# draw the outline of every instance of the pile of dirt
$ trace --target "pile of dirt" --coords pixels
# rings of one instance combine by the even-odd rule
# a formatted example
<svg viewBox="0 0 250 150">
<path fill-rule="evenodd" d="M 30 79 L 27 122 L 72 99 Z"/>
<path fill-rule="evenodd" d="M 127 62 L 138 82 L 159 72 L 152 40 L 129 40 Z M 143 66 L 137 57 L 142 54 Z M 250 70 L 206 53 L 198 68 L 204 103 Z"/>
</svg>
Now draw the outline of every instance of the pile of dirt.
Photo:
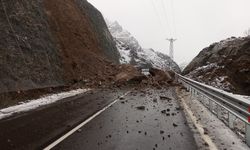
<svg viewBox="0 0 250 150">
<path fill-rule="evenodd" d="M 73 84 L 80 82 L 84 80 L 94 80 L 98 82 L 109 76 L 115 68 L 110 64 L 119 62 L 119 58 L 117 48 L 116 50 L 114 42 L 112 46 L 112 38 L 110 34 L 103 18 L 99 11 L 90 5 L 87 1 L 77 0 L 65 0 L 67 1 L 55 0 L 51 1 L 47 0 L 45 2 L 45 7 L 49 18 L 49 22 L 51 26 L 53 34 L 54 34 L 60 47 L 62 54 L 64 71 L 64 77 Z M 103 42 L 110 43 L 110 47 L 106 47 L 102 46 Z M 104 34 L 108 36 L 100 38 L 100 36 Z M 105 52 L 110 51 L 110 56 Z M 108 57 L 111 61 L 107 61 Z"/>
<path fill-rule="evenodd" d="M 174 80 L 175 73 L 172 71 L 164 71 L 159 69 L 153 68 L 152 67 L 149 71 L 149 72 L 152 76 L 154 81 L 159 83 L 160 84 L 164 84 L 168 83 L 169 84 L 173 82 Z"/>
<path fill-rule="evenodd" d="M 120 72 L 115 76 L 115 81 L 117 84 L 132 83 L 139 83 L 143 80 L 147 78 L 146 76 L 141 73 L 138 69 L 131 65 L 127 64 L 124 64 L 119 67 Z"/>
<path fill-rule="evenodd" d="M 149 71 L 150 74 L 148 75 L 146 79 L 142 80 L 140 86 L 144 87 L 146 86 L 155 87 L 159 88 L 169 86 L 173 86 L 177 85 L 176 79 L 175 76 L 175 72 L 171 71 L 165 71 L 155 68 L 151 68 Z"/>
</svg>

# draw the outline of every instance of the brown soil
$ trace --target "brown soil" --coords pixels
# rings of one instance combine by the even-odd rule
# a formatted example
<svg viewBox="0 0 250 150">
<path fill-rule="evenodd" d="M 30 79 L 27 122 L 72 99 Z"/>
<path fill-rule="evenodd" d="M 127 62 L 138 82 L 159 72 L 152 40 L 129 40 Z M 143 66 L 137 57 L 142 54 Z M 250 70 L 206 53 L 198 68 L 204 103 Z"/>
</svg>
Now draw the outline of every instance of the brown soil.
<svg viewBox="0 0 250 150">
<path fill-rule="evenodd" d="M 60 47 L 63 60 L 63 64 L 65 71 L 65 78 L 70 81 L 74 83 L 84 80 L 89 79 L 99 81 L 97 80 L 101 80 L 100 77 L 105 78 L 110 75 L 113 71 L 115 67 L 109 62 L 105 58 L 102 51 L 99 46 L 97 37 L 95 31 L 91 30 L 91 26 L 90 21 L 86 12 L 81 11 L 79 7 L 76 4 L 74 0 L 69 0 L 65 1 L 59 0 L 45 0 L 45 5 L 51 28 L 56 36 L 57 38 L 59 48 Z"/>
</svg>

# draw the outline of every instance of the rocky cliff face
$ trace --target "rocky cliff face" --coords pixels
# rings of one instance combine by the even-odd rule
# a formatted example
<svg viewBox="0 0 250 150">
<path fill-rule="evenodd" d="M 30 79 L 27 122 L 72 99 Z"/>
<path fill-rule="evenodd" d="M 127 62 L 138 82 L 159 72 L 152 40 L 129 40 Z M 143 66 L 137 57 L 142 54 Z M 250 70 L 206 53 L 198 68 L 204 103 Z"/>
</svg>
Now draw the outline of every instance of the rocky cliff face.
<svg viewBox="0 0 250 150">
<path fill-rule="evenodd" d="M 101 13 L 85 0 L 36 0 L 32 1 L 28 0 L 3 0 L 0 6 L 0 84 L 0 93 L 15 91 L 19 91 L 68 85 L 76 82 L 90 78 L 94 78 L 101 74 L 107 74 L 112 71 L 111 63 L 119 63 L 119 54 L 116 48 L 112 37 L 109 32 Z"/>
<path fill-rule="evenodd" d="M 185 69 L 182 73 L 194 79 L 222 89 L 227 91 L 232 92 L 239 94 L 250 95 L 250 37 L 236 38 L 233 37 L 228 39 L 215 43 L 204 49 L 199 53 Z"/>
<path fill-rule="evenodd" d="M 116 45 L 121 55 L 120 60 L 121 63 L 131 64 L 138 67 L 139 68 L 149 68 L 153 67 L 164 70 L 173 70 L 180 73 L 180 69 L 176 63 L 168 56 L 162 53 L 154 51 L 153 49 L 146 49 L 142 48 L 137 40 L 127 31 L 123 29 L 121 25 L 120 26 L 118 22 L 114 22 L 106 21 L 108 25 L 108 27 L 116 42 Z"/>
</svg>

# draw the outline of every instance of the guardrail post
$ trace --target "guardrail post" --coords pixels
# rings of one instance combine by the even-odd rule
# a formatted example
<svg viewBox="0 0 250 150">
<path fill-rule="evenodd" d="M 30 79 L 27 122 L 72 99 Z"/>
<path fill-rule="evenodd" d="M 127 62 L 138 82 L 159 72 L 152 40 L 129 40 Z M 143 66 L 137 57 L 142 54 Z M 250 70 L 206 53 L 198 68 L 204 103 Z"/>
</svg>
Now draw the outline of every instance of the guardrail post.
<svg viewBox="0 0 250 150">
<path fill-rule="evenodd" d="M 190 92 L 192 98 L 193 96 L 193 91 L 192 87 L 190 87 Z"/>
<path fill-rule="evenodd" d="M 221 106 L 217 104 L 217 117 L 220 119 L 222 119 L 223 116 L 222 111 L 222 107 Z"/>
<path fill-rule="evenodd" d="M 201 94 L 201 102 L 204 106 L 205 98 L 204 94 Z"/>
<path fill-rule="evenodd" d="M 196 97 L 196 91 L 197 90 L 193 89 L 193 95 L 195 99 Z"/>
<path fill-rule="evenodd" d="M 250 145 L 250 125 L 247 123 L 246 122 L 245 129 L 246 130 L 245 133 L 246 131 L 245 138 L 246 142 L 249 147 Z"/>
<path fill-rule="evenodd" d="M 228 118 L 229 128 L 234 129 L 234 122 L 236 118 L 237 117 L 232 114 L 233 113 L 228 112 Z"/>
<path fill-rule="evenodd" d="M 211 101 L 208 97 L 209 103 L 209 109 L 212 113 L 213 111 L 212 99 Z"/>
</svg>

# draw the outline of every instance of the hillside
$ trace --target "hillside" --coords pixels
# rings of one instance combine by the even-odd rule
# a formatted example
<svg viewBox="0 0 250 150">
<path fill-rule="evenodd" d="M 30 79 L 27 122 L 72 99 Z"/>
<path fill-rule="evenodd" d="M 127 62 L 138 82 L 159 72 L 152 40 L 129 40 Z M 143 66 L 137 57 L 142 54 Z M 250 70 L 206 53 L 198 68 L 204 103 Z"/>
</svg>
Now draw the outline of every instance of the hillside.
<svg viewBox="0 0 250 150">
<path fill-rule="evenodd" d="M 0 27 L 1 31 L 0 38 L 0 93 L 16 92 L 18 93 L 31 90 L 40 89 L 63 87 L 90 80 L 98 83 L 101 81 L 103 82 L 112 75 L 115 68 L 114 64 L 119 64 L 119 54 L 101 13 L 85 0 L 54 0 L 34 1 L 24 0 L 20 1 L 14 0 L 9 0 L 3 2 L 0 8 Z M 6 97 L 1 99 L 7 99 Z"/>
<path fill-rule="evenodd" d="M 192 78 L 198 81 L 206 83 L 215 87 L 217 87 L 227 91 L 239 94 L 250 95 L 250 36 L 246 37 L 238 38 L 232 37 L 213 44 L 206 48 L 201 51 L 184 70 L 183 74 Z"/>
<path fill-rule="evenodd" d="M 107 21 L 108 27 L 116 42 L 116 45 L 119 51 L 121 56 L 120 61 L 122 63 L 126 63 L 131 64 L 139 68 L 148 68 L 152 67 L 164 70 L 173 70 L 180 73 L 180 69 L 176 63 L 168 56 L 162 53 L 156 51 L 152 49 L 148 49 L 142 48 L 137 40 L 127 31 L 123 29 L 121 25 L 117 22 L 113 22 Z"/>
</svg>

